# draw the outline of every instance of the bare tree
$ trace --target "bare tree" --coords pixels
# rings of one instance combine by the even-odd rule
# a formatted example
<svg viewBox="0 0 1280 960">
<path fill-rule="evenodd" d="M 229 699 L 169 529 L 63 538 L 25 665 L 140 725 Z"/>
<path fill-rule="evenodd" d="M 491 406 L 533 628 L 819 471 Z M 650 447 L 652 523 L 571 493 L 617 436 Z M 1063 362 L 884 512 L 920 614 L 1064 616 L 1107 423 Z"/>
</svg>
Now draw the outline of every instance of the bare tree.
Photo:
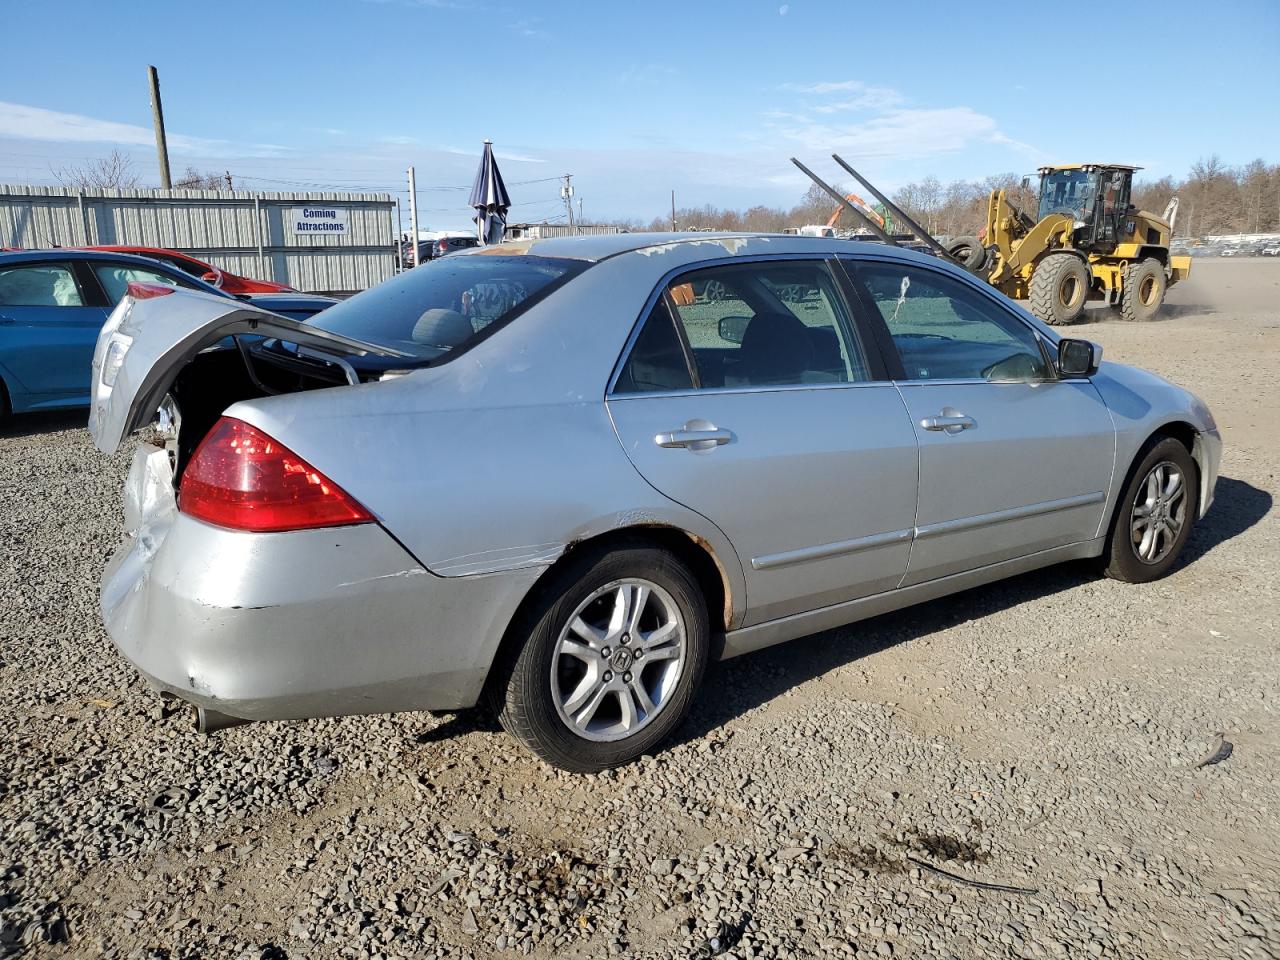
<svg viewBox="0 0 1280 960">
<path fill-rule="evenodd" d="M 182 176 L 173 182 L 173 187 L 180 189 L 200 189 L 218 191 L 229 189 L 228 176 L 214 172 L 201 172 L 193 166 L 188 166 Z"/>
<path fill-rule="evenodd" d="M 133 167 L 132 158 L 116 149 L 107 158 L 88 161 L 84 166 L 70 166 L 54 171 L 54 175 L 60 184 L 70 188 L 82 190 L 111 189 L 111 188 L 128 189 L 138 187 L 140 177 Z"/>
</svg>

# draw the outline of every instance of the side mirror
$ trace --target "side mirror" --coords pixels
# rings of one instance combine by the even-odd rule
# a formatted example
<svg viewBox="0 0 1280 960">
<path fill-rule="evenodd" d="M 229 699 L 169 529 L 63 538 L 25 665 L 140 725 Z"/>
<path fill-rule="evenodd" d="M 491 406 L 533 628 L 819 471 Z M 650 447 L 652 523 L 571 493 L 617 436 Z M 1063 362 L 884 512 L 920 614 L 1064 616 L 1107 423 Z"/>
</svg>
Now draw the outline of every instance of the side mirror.
<svg viewBox="0 0 1280 960">
<path fill-rule="evenodd" d="M 718 330 L 720 339 L 740 345 L 743 341 L 750 318 L 743 316 L 724 316 L 719 321 Z"/>
<path fill-rule="evenodd" d="M 1023 190 L 1031 190 L 1031 180 L 1030 176 L 1024 176 L 1021 181 L 1021 185 Z"/>
<path fill-rule="evenodd" d="M 209 271 L 200 276 L 203 281 L 216 287 L 220 287 L 222 282 L 222 274 L 217 271 Z"/>
<path fill-rule="evenodd" d="M 1097 373 L 1102 357 L 1102 346 L 1086 340 L 1065 338 L 1059 341 L 1057 363 L 1058 373 L 1065 378 L 1089 377 Z"/>
</svg>

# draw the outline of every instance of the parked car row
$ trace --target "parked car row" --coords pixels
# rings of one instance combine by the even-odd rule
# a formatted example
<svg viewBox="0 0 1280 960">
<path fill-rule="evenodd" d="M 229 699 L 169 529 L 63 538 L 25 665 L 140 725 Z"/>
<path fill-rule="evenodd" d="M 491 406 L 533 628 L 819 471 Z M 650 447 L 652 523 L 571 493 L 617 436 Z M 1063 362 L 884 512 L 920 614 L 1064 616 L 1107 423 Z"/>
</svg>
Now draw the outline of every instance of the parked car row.
<svg viewBox="0 0 1280 960">
<path fill-rule="evenodd" d="M 415 266 L 459 251 L 473 248 L 480 245 L 477 238 L 468 236 L 446 236 L 431 240 L 418 240 L 416 260 L 414 259 L 413 244 L 408 238 L 402 239 L 396 247 L 397 269 Z"/>
<path fill-rule="evenodd" d="M 331 298 L 286 291 L 290 288 L 217 271 L 218 286 L 194 275 L 196 270 L 213 271 L 208 265 L 175 252 L 132 247 L 127 250 L 147 249 L 146 257 L 123 252 L 124 248 L 0 252 L 0 415 L 88 405 L 90 399 L 90 362 L 103 322 L 133 284 L 149 284 L 201 292 L 225 300 L 246 303 L 281 316 L 302 321 L 337 302 Z M 250 292 L 241 292 L 245 286 L 258 288 Z"/>
<path fill-rule="evenodd" d="M 837 239 L 746 235 L 633 234 L 534 241 L 517 251 L 466 252 L 408 271 L 301 323 L 194 289 L 141 289 L 110 316 L 95 350 L 90 433 L 107 454 L 166 408 L 162 440 L 137 446 L 126 488 L 126 535 L 103 575 L 101 610 L 115 644 L 155 686 L 197 706 L 206 730 L 243 721 L 494 705 L 505 728 L 548 762 L 575 771 L 599 770 L 652 752 L 687 716 L 708 663 L 1064 560 L 1092 558 L 1114 579 L 1143 583 L 1168 573 L 1212 499 L 1222 445 L 1212 414 L 1194 394 L 1142 370 L 1100 360 L 1099 346 L 1062 335 L 969 274 L 933 256 Z"/>
</svg>

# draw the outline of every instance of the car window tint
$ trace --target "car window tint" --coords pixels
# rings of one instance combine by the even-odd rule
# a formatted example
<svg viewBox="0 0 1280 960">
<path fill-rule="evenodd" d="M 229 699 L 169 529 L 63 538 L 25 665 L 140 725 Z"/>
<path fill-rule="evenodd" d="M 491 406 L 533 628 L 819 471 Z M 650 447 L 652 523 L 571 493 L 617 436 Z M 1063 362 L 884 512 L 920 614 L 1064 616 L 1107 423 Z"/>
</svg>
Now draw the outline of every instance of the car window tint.
<svg viewBox="0 0 1280 960">
<path fill-rule="evenodd" d="M 701 388 L 719 388 L 857 382 L 870 379 L 864 353 L 854 337 L 834 280 L 823 262 L 776 261 L 707 268 L 677 277 L 665 291 L 691 348 Z"/>
<path fill-rule="evenodd" d="M 73 275 L 67 265 L 41 263 L 0 270 L 0 305 L 17 306 L 83 306 L 83 301 Z"/>
<path fill-rule="evenodd" d="M 646 320 L 634 344 L 615 386 L 615 393 L 627 393 L 678 390 L 693 388 L 693 382 L 683 349 L 666 298 L 660 298 Z"/>
<path fill-rule="evenodd" d="M 1043 380 L 1051 375 L 1035 334 L 1026 324 L 962 282 L 933 271 L 900 265 L 860 263 L 852 270 L 885 321 L 909 380 L 966 379 L 1007 380 Z"/>
<path fill-rule="evenodd" d="M 169 274 L 131 265 L 105 263 L 93 265 L 94 272 L 103 286 L 109 302 L 113 306 L 125 295 L 129 282 L 155 283 L 173 287 L 190 287 Z"/>
</svg>

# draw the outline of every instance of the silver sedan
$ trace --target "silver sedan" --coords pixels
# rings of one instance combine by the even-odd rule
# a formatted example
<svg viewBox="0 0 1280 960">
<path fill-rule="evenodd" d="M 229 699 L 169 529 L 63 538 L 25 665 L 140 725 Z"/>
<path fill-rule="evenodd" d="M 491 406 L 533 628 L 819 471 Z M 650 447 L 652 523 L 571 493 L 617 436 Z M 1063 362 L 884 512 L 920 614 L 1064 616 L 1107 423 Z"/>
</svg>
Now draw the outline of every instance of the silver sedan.
<svg viewBox="0 0 1280 960">
<path fill-rule="evenodd" d="M 1137 584 L 1167 573 L 1212 499 L 1222 445 L 1211 412 L 1192 394 L 1142 370 L 1102 361 L 1096 344 L 1063 337 L 991 289 L 938 259 L 880 246 L 801 236 L 639 234 L 524 242 L 460 253 L 399 276 L 302 323 L 198 293 L 135 284 L 103 329 L 94 361 L 90 432 L 106 453 L 140 430 L 125 495 L 125 538 L 103 575 L 101 610 L 116 645 L 159 689 L 196 705 L 205 729 L 243 721 L 467 707 L 488 698 L 508 730 L 549 763 L 577 771 L 605 769 L 653 750 L 686 716 L 708 663 L 1068 559 L 1096 558 L 1107 575 Z"/>
</svg>

